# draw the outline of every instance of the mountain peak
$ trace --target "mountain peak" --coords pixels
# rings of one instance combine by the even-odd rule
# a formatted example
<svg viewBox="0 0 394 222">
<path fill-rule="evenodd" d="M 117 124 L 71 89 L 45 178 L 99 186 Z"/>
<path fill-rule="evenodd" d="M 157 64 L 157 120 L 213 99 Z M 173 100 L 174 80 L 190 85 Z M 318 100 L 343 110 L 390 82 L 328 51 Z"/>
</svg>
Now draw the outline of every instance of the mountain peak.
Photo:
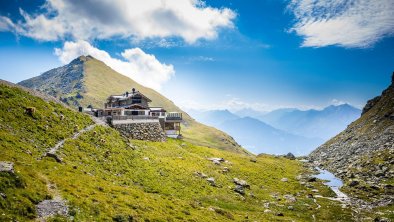
<svg viewBox="0 0 394 222">
<path fill-rule="evenodd" d="M 71 61 L 70 64 L 76 63 L 80 63 L 83 62 L 81 63 L 91 60 L 95 60 L 95 58 L 93 56 L 89 55 L 82 55 L 78 57 Z"/>
</svg>

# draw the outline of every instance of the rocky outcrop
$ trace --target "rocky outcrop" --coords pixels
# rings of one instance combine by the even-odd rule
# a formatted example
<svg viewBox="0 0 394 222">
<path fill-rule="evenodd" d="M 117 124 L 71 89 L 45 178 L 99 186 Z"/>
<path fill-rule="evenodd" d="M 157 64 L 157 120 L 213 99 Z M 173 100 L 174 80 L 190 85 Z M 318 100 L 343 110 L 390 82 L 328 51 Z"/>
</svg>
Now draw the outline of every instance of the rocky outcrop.
<svg viewBox="0 0 394 222">
<path fill-rule="evenodd" d="M 382 96 L 378 96 L 374 98 L 370 100 L 369 99 L 366 105 L 365 105 L 362 111 L 361 115 L 363 115 L 367 112 L 373 107 L 377 104 L 381 97 Z"/>
<path fill-rule="evenodd" d="M 119 131 L 119 132 L 125 136 L 133 139 L 142 140 L 155 141 L 159 142 L 166 141 L 166 137 L 159 123 L 160 122 L 138 122 L 138 123 L 116 124 L 112 126 Z"/>
<path fill-rule="evenodd" d="M 56 215 L 67 216 L 68 214 L 68 207 L 65 201 L 63 200 L 45 200 L 36 205 L 37 213 L 37 214 L 39 218 L 44 218 Z"/>
<path fill-rule="evenodd" d="M 345 181 L 353 180 L 354 178 L 369 184 L 368 186 L 373 186 L 380 187 L 384 186 L 384 181 L 385 177 L 381 174 L 376 175 L 376 170 L 380 170 L 384 169 L 388 172 L 393 171 L 393 165 L 392 161 L 382 161 L 377 167 L 380 169 L 369 168 L 378 164 L 371 161 L 381 156 L 383 152 L 390 156 L 394 149 L 394 118 L 392 118 L 394 111 L 394 73 L 391 85 L 387 89 L 383 91 L 381 96 L 376 97 L 368 102 L 364 108 L 362 116 L 357 120 L 348 126 L 347 129 L 318 148 L 309 155 L 309 158 L 321 167 L 327 169 Z M 362 174 L 354 174 L 355 169 L 363 169 Z"/>
</svg>

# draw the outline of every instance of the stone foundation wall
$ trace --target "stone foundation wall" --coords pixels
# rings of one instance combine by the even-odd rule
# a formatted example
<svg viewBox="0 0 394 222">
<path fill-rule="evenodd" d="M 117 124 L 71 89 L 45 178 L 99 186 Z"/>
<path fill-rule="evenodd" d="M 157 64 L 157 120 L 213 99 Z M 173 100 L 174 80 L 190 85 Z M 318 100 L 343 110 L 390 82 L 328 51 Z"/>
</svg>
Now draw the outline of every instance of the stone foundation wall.
<svg viewBox="0 0 394 222">
<path fill-rule="evenodd" d="M 139 140 L 160 141 L 166 141 L 166 137 L 159 123 L 160 122 L 144 122 L 146 123 L 137 122 L 137 123 L 115 124 L 112 126 L 124 135 L 130 138 Z"/>
</svg>

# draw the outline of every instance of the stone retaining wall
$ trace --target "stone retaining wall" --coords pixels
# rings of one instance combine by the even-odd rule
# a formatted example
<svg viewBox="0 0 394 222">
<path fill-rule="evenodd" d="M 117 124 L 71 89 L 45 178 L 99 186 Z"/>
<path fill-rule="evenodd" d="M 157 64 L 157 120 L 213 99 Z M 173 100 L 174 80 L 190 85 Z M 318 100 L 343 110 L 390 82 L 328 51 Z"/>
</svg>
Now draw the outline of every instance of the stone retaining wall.
<svg viewBox="0 0 394 222">
<path fill-rule="evenodd" d="M 137 123 L 115 124 L 112 126 L 124 135 L 130 138 L 139 140 L 160 141 L 166 141 L 166 137 L 159 123 L 160 122 L 145 122 L 143 123 L 139 122 L 135 122 Z"/>
</svg>

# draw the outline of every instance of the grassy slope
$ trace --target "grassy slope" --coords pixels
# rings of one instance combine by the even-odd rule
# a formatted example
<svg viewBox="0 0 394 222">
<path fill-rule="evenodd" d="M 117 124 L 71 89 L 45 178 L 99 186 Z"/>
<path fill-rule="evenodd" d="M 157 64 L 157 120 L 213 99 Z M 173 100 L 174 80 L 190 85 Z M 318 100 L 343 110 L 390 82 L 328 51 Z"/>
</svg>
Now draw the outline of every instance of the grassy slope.
<svg viewBox="0 0 394 222">
<path fill-rule="evenodd" d="M 91 104 L 95 107 L 103 107 L 104 103 L 109 95 L 114 94 L 122 94 L 127 91 L 131 91 L 132 87 L 140 91 L 153 101 L 150 106 L 161 106 L 170 111 L 183 112 L 183 117 L 185 121 L 182 131 L 185 140 L 195 144 L 227 150 L 231 150 L 239 152 L 245 152 L 230 136 L 214 128 L 199 123 L 193 119 L 186 113 L 184 112 L 172 102 L 157 92 L 141 85 L 129 78 L 116 72 L 99 60 L 93 59 L 88 59 L 85 64 L 84 72 L 85 74 L 84 82 L 86 87 L 86 93 L 82 95 L 85 97 L 81 100 L 81 104 L 85 106 Z"/>
<path fill-rule="evenodd" d="M 0 173 L 0 193 L 6 194 L 6 198 L 0 197 L 0 221 L 18 220 L 23 221 L 36 218 L 35 205 L 44 199 L 51 199 L 51 192 L 45 187 L 49 182 L 55 184 L 61 195 L 68 201 L 71 216 L 78 221 L 107 220 L 126 221 L 131 218 L 137 221 L 227 221 L 233 219 L 239 221 L 265 221 L 284 220 L 311 221 L 314 214 L 318 221 L 350 221 L 350 210 L 340 208 L 339 203 L 323 199 L 317 199 L 322 208 L 316 209 L 317 205 L 305 195 L 311 191 L 301 185 L 293 178 L 304 171 L 299 162 L 271 156 L 261 156 L 256 158 L 257 162 L 250 161 L 250 156 L 198 146 L 174 139 L 164 143 L 125 140 L 116 130 L 99 126 L 92 130 L 84 133 L 77 139 L 68 139 L 58 153 L 64 161 L 61 165 L 50 158 L 36 159 L 60 139 L 73 135 L 75 125 L 81 128 L 91 124 L 91 120 L 85 115 L 74 112 L 60 105 L 46 102 L 18 89 L 0 85 L 0 108 L 9 112 L 1 112 L 0 119 L 1 134 L 0 141 L 0 161 L 11 161 L 15 163 L 16 176 Z M 234 193 L 232 179 L 235 177 L 248 181 L 251 186 L 244 198 Z M 199 171 L 215 178 L 219 187 L 212 187 L 204 179 L 194 176 L 194 171 Z M 207 160 L 206 157 L 222 157 L 230 162 L 218 166 Z M 286 203 L 283 194 L 292 194 L 297 196 L 297 203 Z M 25 106 L 36 107 L 37 111 L 32 117 L 24 113 Z M 269 206 L 273 213 L 264 213 L 264 202 L 274 202 Z M 230 167 L 230 172 L 226 174 L 220 173 L 224 166 Z M 324 193 L 328 190 L 317 183 L 314 185 Z M 277 200 L 270 195 L 278 192 L 281 199 Z M 281 177 L 289 177 L 289 182 L 280 182 Z M 284 217 L 275 216 L 275 212 L 282 212 Z M 288 205 L 294 205 L 294 210 L 287 210 Z M 64 120 L 59 119 L 60 114 L 65 116 Z"/>
</svg>

